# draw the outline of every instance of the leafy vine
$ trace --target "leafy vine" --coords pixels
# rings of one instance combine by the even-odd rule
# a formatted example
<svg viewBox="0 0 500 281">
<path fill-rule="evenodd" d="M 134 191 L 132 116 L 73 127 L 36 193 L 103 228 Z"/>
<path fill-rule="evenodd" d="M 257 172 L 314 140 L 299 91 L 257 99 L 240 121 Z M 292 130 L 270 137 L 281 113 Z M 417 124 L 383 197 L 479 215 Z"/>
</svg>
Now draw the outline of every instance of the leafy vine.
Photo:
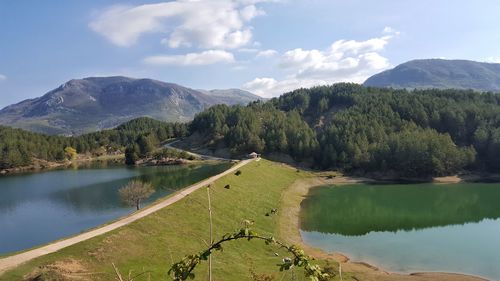
<svg viewBox="0 0 500 281">
<path fill-rule="evenodd" d="M 212 253 L 223 250 L 222 244 L 231 241 L 243 239 L 247 239 L 249 241 L 255 239 L 264 241 L 266 245 L 277 245 L 280 249 L 284 249 L 294 257 L 290 258 L 284 258 L 281 263 L 277 264 L 280 271 L 288 270 L 294 267 L 302 267 L 306 276 L 312 281 L 326 281 L 333 275 L 324 272 L 319 265 L 315 265 L 310 262 L 311 258 L 304 253 L 304 251 L 295 245 L 289 246 L 277 240 L 272 236 L 268 237 L 260 235 L 247 226 L 233 233 L 224 235 L 220 240 L 213 243 L 206 249 L 196 254 L 188 255 L 184 257 L 181 261 L 174 263 L 168 272 L 173 278 L 174 281 L 183 281 L 189 279 L 194 279 L 195 275 L 193 271 L 202 261 L 206 261 Z"/>
</svg>

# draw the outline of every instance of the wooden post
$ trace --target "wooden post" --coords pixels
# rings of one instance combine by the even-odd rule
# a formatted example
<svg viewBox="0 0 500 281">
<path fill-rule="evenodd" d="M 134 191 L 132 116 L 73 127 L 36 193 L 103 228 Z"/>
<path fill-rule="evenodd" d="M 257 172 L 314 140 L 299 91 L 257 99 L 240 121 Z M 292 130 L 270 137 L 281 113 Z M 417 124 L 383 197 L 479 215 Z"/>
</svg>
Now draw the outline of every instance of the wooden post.
<svg viewBox="0 0 500 281">
<path fill-rule="evenodd" d="M 341 281 L 343 281 L 342 274 L 342 269 L 340 261 L 339 264 L 339 273 Z"/>
<path fill-rule="evenodd" d="M 209 222 L 209 240 L 210 248 L 213 244 L 213 238 L 212 219 L 211 201 L 210 194 L 210 185 L 208 185 L 207 188 L 208 202 Z M 212 255 L 210 254 L 208 258 L 208 264 L 209 269 L 208 276 L 208 281 L 212 281 Z"/>
</svg>

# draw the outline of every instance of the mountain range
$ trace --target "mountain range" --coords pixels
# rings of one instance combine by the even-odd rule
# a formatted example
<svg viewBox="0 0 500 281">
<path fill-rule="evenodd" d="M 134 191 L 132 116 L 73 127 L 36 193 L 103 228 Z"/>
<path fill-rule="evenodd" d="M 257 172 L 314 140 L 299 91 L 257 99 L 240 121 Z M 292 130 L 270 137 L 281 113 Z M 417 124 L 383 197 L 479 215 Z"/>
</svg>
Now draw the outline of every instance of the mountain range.
<svg viewBox="0 0 500 281">
<path fill-rule="evenodd" d="M 40 97 L 23 101 L 0 110 L 0 124 L 48 134 L 75 135 L 111 128 L 137 117 L 148 117 L 163 121 L 174 121 L 183 122 L 192 120 L 194 115 L 215 104 L 245 104 L 262 98 L 249 92 L 238 89 L 197 90 L 170 83 L 149 79 L 136 79 L 119 76 L 112 77 L 93 77 L 71 80 Z M 399 65 L 392 69 L 373 75 L 364 82 L 364 86 L 414 89 L 426 89 L 430 88 L 443 89 L 472 89 L 478 91 L 500 92 L 500 64 L 460 60 L 426 59 L 422 60 L 413 60 Z"/>
<path fill-rule="evenodd" d="M 215 104 L 245 104 L 262 98 L 251 93 L 239 89 L 217 90 L 195 90 L 171 83 L 167 83 L 150 79 L 137 79 L 118 76 L 114 77 L 94 77 L 71 80 L 40 97 L 22 101 L 16 104 L 8 106 L 0 110 L 0 124 L 26 129 L 32 131 L 51 134 L 74 135 L 111 128 L 132 119 L 145 116 L 164 121 L 177 121 L 181 122 L 191 120 L 195 114 Z"/>
<path fill-rule="evenodd" d="M 430 88 L 443 89 L 470 89 L 478 91 L 485 91 L 500 92 L 500 63 L 488 63 L 465 60 L 423 59 L 422 60 L 413 60 L 399 65 L 392 69 L 373 75 L 364 82 L 364 86 L 401 88 L 412 89 L 426 89 Z"/>
</svg>

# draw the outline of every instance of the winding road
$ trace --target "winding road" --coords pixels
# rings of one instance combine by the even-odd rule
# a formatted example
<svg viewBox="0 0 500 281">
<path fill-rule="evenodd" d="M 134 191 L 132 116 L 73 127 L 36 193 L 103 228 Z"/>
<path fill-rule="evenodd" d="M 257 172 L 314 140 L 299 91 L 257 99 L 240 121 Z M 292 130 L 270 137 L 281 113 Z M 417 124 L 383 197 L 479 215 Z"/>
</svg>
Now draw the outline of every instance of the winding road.
<svg viewBox="0 0 500 281">
<path fill-rule="evenodd" d="M 241 160 L 238 164 L 223 172 L 183 189 L 178 192 L 171 195 L 162 201 L 109 224 L 89 231 L 69 238 L 54 242 L 50 244 L 21 253 L 6 257 L 0 259 L 0 275 L 6 271 L 33 259 L 47 254 L 52 253 L 64 248 L 89 239 L 106 233 L 126 225 L 151 214 L 180 200 L 199 189 L 237 170 L 255 159 Z"/>
</svg>

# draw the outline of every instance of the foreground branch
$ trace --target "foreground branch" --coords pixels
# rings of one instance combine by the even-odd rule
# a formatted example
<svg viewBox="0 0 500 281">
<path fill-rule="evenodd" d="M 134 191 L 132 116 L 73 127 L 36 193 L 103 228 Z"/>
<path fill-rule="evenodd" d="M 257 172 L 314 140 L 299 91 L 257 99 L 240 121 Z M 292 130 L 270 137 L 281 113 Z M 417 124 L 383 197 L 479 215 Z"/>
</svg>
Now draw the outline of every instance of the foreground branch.
<svg viewBox="0 0 500 281">
<path fill-rule="evenodd" d="M 293 258 L 284 258 L 280 264 L 278 264 L 280 271 L 288 270 L 295 266 L 304 268 L 305 276 L 310 278 L 311 281 L 326 281 L 332 275 L 325 273 L 318 265 L 310 264 L 310 258 L 306 256 L 303 250 L 293 245 L 289 246 L 277 240 L 273 237 L 268 237 L 262 236 L 256 233 L 246 226 L 233 234 L 226 234 L 218 241 L 214 243 L 205 250 L 197 254 L 185 256 L 181 261 L 173 264 L 169 271 L 169 274 L 173 275 L 173 281 L 183 281 L 189 278 L 192 279 L 195 277 L 194 270 L 202 261 L 206 261 L 213 252 L 218 251 L 223 251 L 222 244 L 235 240 L 246 239 L 249 241 L 253 239 L 263 240 L 268 245 L 276 245 L 281 249 L 283 249 L 293 255 Z"/>
</svg>

